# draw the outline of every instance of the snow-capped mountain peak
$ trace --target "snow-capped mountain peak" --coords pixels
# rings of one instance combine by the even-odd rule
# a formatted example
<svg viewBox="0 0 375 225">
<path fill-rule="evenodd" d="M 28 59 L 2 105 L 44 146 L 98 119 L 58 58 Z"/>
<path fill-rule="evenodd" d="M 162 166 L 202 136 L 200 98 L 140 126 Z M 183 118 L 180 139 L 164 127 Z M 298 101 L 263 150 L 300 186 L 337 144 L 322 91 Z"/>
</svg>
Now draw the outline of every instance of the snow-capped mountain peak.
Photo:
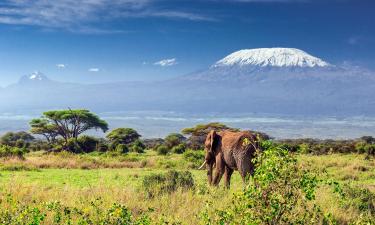
<svg viewBox="0 0 375 225">
<path fill-rule="evenodd" d="M 311 68 L 316 67 L 328 67 L 332 65 L 299 49 L 291 48 L 258 48 L 256 49 L 246 49 L 235 52 L 229 55 L 215 63 L 212 67 L 242 66 L 278 67 L 301 67 L 305 68 L 307 67 Z"/>
<path fill-rule="evenodd" d="M 19 82 L 19 83 L 24 84 L 42 83 L 50 83 L 51 81 L 42 73 L 38 71 L 36 71 L 28 75 L 22 76 Z"/>
<path fill-rule="evenodd" d="M 41 81 L 46 79 L 46 76 L 42 73 L 38 71 L 33 72 L 30 76 L 29 74 L 29 80 L 37 80 Z"/>
</svg>

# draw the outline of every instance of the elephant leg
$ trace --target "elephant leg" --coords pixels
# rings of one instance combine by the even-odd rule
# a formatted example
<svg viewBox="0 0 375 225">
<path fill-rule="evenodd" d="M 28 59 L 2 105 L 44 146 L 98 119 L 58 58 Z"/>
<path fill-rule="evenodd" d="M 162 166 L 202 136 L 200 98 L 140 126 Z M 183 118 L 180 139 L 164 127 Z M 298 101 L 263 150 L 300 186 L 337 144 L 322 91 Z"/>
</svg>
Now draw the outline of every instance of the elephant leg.
<svg viewBox="0 0 375 225">
<path fill-rule="evenodd" d="M 230 188 L 230 184 L 231 176 L 233 173 L 233 169 L 232 169 L 227 166 L 225 166 L 224 179 L 226 188 L 230 189 L 228 188 Z"/>
<path fill-rule="evenodd" d="M 220 154 L 216 157 L 216 166 L 214 175 L 212 184 L 215 186 L 217 186 L 219 183 L 224 173 L 225 165 Z"/>
</svg>

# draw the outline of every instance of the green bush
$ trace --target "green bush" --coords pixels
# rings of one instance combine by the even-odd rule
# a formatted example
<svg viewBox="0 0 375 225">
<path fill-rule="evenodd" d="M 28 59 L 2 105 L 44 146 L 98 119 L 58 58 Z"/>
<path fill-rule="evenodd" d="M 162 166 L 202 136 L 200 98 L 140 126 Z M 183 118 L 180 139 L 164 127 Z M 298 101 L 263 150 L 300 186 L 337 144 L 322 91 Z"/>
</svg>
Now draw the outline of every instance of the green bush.
<svg viewBox="0 0 375 225">
<path fill-rule="evenodd" d="M 23 148 L 13 147 L 5 145 L 0 145 L 0 157 L 16 157 L 23 158 L 24 153 L 26 153 L 26 149 Z"/>
<path fill-rule="evenodd" d="M 23 148 L 27 148 L 30 144 L 30 143 L 34 141 L 35 139 L 32 135 L 26 132 L 22 131 L 20 132 L 9 132 L 0 137 L 0 144 L 9 146 L 14 147 Z"/>
<path fill-rule="evenodd" d="M 159 155 L 167 155 L 169 152 L 168 146 L 167 148 L 165 145 L 160 145 L 156 150 Z"/>
<path fill-rule="evenodd" d="M 186 145 L 183 143 L 181 144 L 180 144 L 176 146 L 173 147 L 172 150 L 173 153 L 180 154 L 184 153 L 186 149 Z"/>
<path fill-rule="evenodd" d="M 129 209 L 124 205 L 117 203 L 115 203 L 108 207 L 103 206 L 103 202 L 100 198 L 87 202 L 85 210 L 80 208 L 67 206 L 58 201 L 46 202 L 35 202 L 32 204 L 23 204 L 22 202 L 14 200 L 9 194 L 2 204 L 9 206 L 5 209 L 0 211 L 0 218 L 1 224 L 7 225 L 16 224 L 29 224 L 33 225 L 46 224 L 116 224 L 139 225 L 151 225 L 151 220 L 147 212 L 140 212 L 136 218 Z"/>
<path fill-rule="evenodd" d="M 144 177 L 142 182 L 142 186 L 145 192 L 148 197 L 153 197 L 158 195 L 167 193 L 171 193 L 177 190 L 177 189 L 181 189 L 186 190 L 194 188 L 194 180 L 192 174 L 188 171 L 182 171 L 182 172 L 171 170 L 166 173 L 162 174 L 152 174 Z"/>
<path fill-rule="evenodd" d="M 142 141 L 138 140 L 137 140 L 135 141 L 134 141 L 130 148 L 131 152 L 144 153 L 145 147 L 144 143 Z"/>
<path fill-rule="evenodd" d="M 191 163 L 193 167 L 198 167 L 204 162 L 204 158 L 205 154 L 204 151 L 190 150 L 188 150 L 184 152 L 183 156 L 185 160 Z"/>
<path fill-rule="evenodd" d="M 287 150 L 273 145 L 261 153 L 257 152 L 257 156 L 253 161 L 257 167 L 253 177 L 243 191 L 239 192 L 234 195 L 233 203 L 224 209 L 217 209 L 212 211 L 209 206 L 202 214 L 202 219 L 204 224 L 319 224 L 323 217 L 318 206 L 314 204 L 315 192 L 318 182 L 315 174 L 300 168 L 295 158 L 289 154 Z"/>
<path fill-rule="evenodd" d="M 128 153 L 129 151 L 129 147 L 128 149 L 127 145 L 123 144 L 118 144 L 116 147 L 115 152 L 122 154 Z"/>
<path fill-rule="evenodd" d="M 82 151 L 86 153 L 92 152 L 95 151 L 99 142 L 99 140 L 94 137 L 89 136 L 85 135 L 81 135 L 83 136 L 78 137 L 78 144 L 79 144 Z"/>
<path fill-rule="evenodd" d="M 68 139 L 66 143 L 65 148 L 63 146 L 63 149 L 73 153 L 81 153 L 83 152 L 83 148 L 82 150 L 80 143 L 75 138 L 71 138 L 69 139 Z"/>
<path fill-rule="evenodd" d="M 166 136 L 164 140 L 165 140 L 165 145 L 170 149 L 172 149 L 174 147 L 184 143 L 186 140 L 186 136 L 185 138 L 182 134 L 176 133 L 172 133 L 167 136 Z"/>
</svg>

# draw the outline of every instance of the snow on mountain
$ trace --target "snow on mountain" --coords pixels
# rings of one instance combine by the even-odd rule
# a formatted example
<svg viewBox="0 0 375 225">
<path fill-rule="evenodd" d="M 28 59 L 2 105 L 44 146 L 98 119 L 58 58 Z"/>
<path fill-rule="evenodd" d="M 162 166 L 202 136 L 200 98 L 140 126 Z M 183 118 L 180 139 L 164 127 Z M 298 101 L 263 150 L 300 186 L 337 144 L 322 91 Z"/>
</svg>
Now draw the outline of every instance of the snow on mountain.
<svg viewBox="0 0 375 225">
<path fill-rule="evenodd" d="M 36 71 L 28 75 L 22 76 L 19 82 L 19 83 L 23 84 L 34 83 L 39 82 L 37 83 L 46 82 L 50 82 L 50 80 L 42 73 L 38 71 Z"/>
<path fill-rule="evenodd" d="M 257 49 L 246 49 L 235 52 L 229 55 L 215 63 L 211 68 L 219 67 L 234 66 L 255 66 L 266 67 L 270 66 L 275 67 L 301 67 L 303 68 L 308 67 L 312 68 L 317 67 L 329 67 L 330 64 L 299 49 L 291 48 L 259 48 Z"/>
</svg>

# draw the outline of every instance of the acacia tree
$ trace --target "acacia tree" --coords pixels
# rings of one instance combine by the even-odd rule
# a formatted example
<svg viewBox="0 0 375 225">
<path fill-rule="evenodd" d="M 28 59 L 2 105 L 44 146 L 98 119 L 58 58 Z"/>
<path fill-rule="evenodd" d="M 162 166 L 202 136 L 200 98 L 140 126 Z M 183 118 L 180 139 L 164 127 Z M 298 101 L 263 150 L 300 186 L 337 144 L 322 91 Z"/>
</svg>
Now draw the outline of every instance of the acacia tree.
<svg viewBox="0 0 375 225">
<path fill-rule="evenodd" d="M 30 132 L 34 134 L 41 135 L 45 137 L 48 143 L 53 143 L 56 141 L 56 137 L 59 135 L 58 130 L 55 124 L 52 124 L 48 119 L 42 118 L 37 118 L 39 119 L 34 119 L 29 123 L 31 127 L 31 128 Z"/>
<path fill-rule="evenodd" d="M 216 122 L 211 122 L 213 123 L 203 124 L 199 124 L 194 127 L 190 128 L 186 128 L 182 130 L 182 134 L 189 135 L 188 141 L 189 145 L 190 148 L 195 149 L 199 149 L 203 148 L 203 146 L 205 139 L 207 135 L 211 130 L 220 131 L 225 130 L 238 131 L 239 129 L 229 127 L 224 124 Z"/>
<path fill-rule="evenodd" d="M 56 136 L 60 136 L 64 139 L 65 143 L 71 138 L 77 139 L 79 135 L 88 130 L 92 129 L 101 130 L 105 133 L 108 129 L 108 125 L 106 121 L 100 119 L 99 117 L 88 110 L 82 109 L 78 109 L 74 110 L 68 109 L 70 110 L 60 110 L 50 111 L 44 112 L 42 118 L 30 121 L 31 128 L 31 132 L 34 132 L 43 135 L 48 139 L 53 140 Z"/>
</svg>

